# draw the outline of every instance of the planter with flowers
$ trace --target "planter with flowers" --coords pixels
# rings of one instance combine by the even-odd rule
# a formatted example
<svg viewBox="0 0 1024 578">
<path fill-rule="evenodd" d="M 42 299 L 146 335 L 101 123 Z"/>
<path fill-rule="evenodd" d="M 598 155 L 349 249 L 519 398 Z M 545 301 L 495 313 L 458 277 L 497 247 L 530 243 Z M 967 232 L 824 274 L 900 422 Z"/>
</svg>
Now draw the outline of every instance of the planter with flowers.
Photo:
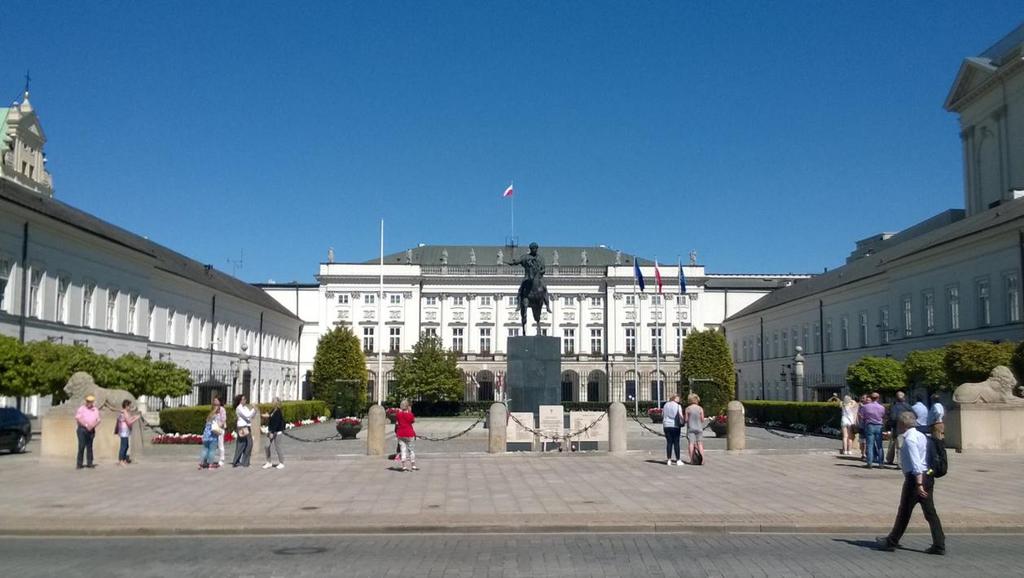
<svg viewBox="0 0 1024 578">
<path fill-rule="evenodd" d="M 710 422 L 709 426 L 716 437 L 724 437 L 727 433 L 727 416 L 723 415 L 720 415 L 713 418 Z"/>
<path fill-rule="evenodd" d="M 387 419 L 391 424 L 395 424 L 397 419 L 398 408 L 390 407 L 385 409 Z"/>
<path fill-rule="evenodd" d="M 336 428 L 342 439 L 355 439 L 358 433 L 361 429 L 361 422 L 358 418 L 352 417 L 345 417 L 337 420 L 336 424 Z"/>
<path fill-rule="evenodd" d="M 662 423 L 663 419 L 663 410 L 660 408 L 649 408 L 648 411 L 648 415 L 653 423 Z"/>
</svg>

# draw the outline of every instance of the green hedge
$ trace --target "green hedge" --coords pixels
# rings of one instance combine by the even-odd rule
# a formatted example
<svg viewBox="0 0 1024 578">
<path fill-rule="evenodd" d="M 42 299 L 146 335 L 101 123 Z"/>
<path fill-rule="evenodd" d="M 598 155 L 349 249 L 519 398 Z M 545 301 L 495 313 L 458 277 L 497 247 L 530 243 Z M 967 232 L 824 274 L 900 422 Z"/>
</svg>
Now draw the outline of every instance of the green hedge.
<svg viewBox="0 0 1024 578">
<path fill-rule="evenodd" d="M 211 405 L 176 408 L 168 408 L 160 411 L 160 428 L 167 433 L 190 433 L 201 434 L 204 428 L 206 417 L 212 409 Z M 314 400 L 312 401 L 288 401 L 282 402 L 282 410 L 285 421 L 290 422 L 314 418 L 326 415 L 330 415 L 328 406 L 324 401 Z M 227 421 L 229 431 L 233 431 L 236 421 L 234 407 L 226 407 L 228 416 Z M 260 413 L 268 413 L 272 408 L 272 404 L 259 404 Z"/>
<path fill-rule="evenodd" d="M 825 426 L 839 429 L 841 418 L 841 407 L 839 403 L 819 402 L 761 401 L 742 401 L 745 408 L 745 417 L 750 421 L 763 425 L 769 422 L 781 422 L 783 426 L 789 428 L 796 424 L 803 424 L 809 432 L 818 432 Z"/>
</svg>

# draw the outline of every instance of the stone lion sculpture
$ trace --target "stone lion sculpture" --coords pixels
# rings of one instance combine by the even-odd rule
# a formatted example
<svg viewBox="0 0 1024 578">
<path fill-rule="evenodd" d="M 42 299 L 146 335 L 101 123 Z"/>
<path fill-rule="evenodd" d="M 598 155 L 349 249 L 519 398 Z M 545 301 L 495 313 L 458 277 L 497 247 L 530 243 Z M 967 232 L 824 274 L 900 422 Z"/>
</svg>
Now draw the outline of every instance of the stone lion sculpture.
<svg viewBox="0 0 1024 578">
<path fill-rule="evenodd" d="M 90 394 L 95 397 L 95 408 L 120 411 L 124 400 L 129 400 L 131 412 L 137 411 L 136 404 L 136 398 L 125 390 L 103 388 L 96 384 L 92 376 L 85 372 L 76 372 L 71 377 L 64 388 L 69 397 L 68 402 L 63 406 L 68 411 L 73 412 L 84 403 L 85 397 Z"/>
<path fill-rule="evenodd" d="M 1016 397 L 1013 392 L 1017 384 L 1017 381 L 1010 369 L 1005 366 L 997 366 L 992 371 L 988 379 L 979 383 L 965 383 L 956 388 L 953 397 L 954 401 L 961 404 L 992 403 L 1015 404 L 1024 404 L 1024 399 Z"/>
</svg>

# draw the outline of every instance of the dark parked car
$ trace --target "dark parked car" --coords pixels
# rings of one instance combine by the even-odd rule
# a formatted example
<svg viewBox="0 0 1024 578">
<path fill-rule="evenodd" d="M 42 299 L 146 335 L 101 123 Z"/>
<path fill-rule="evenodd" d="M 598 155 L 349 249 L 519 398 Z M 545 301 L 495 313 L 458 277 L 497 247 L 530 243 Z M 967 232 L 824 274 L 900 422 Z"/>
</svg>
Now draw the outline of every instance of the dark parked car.
<svg viewBox="0 0 1024 578">
<path fill-rule="evenodd" d="M 8 450 L 14 453 L 24 452 L 31 439 L 31 424 L 29 418 L 19 410 L 15 408 L 0 408 L 0 451 Z"/>
</svg>

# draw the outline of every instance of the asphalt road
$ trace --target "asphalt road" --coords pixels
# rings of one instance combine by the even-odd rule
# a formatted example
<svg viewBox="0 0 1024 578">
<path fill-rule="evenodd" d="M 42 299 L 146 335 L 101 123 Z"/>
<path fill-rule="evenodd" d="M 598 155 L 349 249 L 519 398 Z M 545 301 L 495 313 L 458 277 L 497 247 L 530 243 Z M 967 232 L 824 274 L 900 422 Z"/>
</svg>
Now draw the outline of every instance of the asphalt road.
<svg viewBox="0 0 1024 578">
<path fill-rule="evenodd" d="M 928 535 L 906 535 L 903 549 L 889 554 L 872 549 L 873 537 L 861 535 L 783 534 L 432 534 L 428 535 L 331 535 L 235 537 L 5 538 L 0 543 L 0 567 L 4 576 L 19 577 L 163 577 L 167 576 L 268 577 L 338 576 L 355 577 L 537 577 L 630 576 L 657 577 L 682 576 L 828 576 L 956 576 L 1024 576 L 1024 535 L 955 535 L 947 537 L 948 556 L 938 557 L 922 553 L 929 543 Z M 239 515 L 239 509 L 224 505 L 225 516 Z"/>
</svg>

